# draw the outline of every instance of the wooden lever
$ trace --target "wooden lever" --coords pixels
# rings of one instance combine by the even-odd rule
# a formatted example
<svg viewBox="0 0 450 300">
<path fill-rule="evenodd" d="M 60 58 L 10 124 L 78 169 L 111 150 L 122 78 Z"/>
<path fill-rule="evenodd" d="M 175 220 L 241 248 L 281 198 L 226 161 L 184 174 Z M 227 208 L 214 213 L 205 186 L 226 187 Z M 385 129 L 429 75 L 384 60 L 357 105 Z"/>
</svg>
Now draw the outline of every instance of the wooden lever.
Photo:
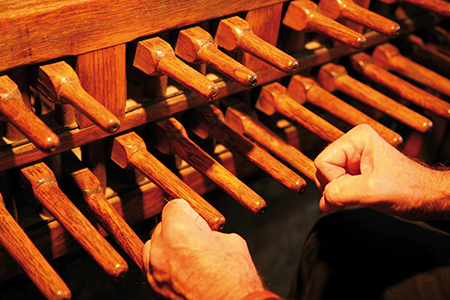
<svg viewBox="0 0 450 300">
<path fill-rule="evenodd" d="M 283 71 L 289 74 L 293 74 L 297 72 L 299 68 L 299 65 L 297 60 L 259 37 L 255 34 L 248 23 L 239 17 L 235 16 L 227 19 L 222 19 L 219 24 L 215 37 L 215 42 L 221 47 L 229 51 L 241 50 L 259 58 L 270 65 Z"/>
<path fill-rule="evenodd" d="M 387 4 L 402 3 L 409 3 L 421 8 L 434 12 L 443 16 L 448 17 L 450 16 L 450 3 L 445 1 L 439 0 L 378 0 L 380 1 Z"/>
<path fill-rule="evenodd" d="M 37 164 L 21 169 L 21 183 L 25 190 L 27 191 L 49 211 L 55 218 L 74 238 L 97 262 L 105 271 L 109 275 L 117 279 L 123 277 L 128 270 L 128 266 L 125 261 L 97 230 L 75 206 L 59 188 L 54 175 L 50 168 L 42 162 Z"/>
<path fill-rule="evenodd" d="M 307 129 L 326 141 L 331 142 L 341 137 L 344 133 L 340 130 L 322 118 L 312 112 L 295 100 L 290 97 L 285 87 L 277 82 L 264 86 L 261 91 L 255 106 L 258 109 L 268 115 L 272 115 L 277 112 L 294 121 L 299 123 Z"/>
<path fill-rule="evenodd" d="M 57 135 L 25 105 L 18 87 L 8 76 L 4 75 L 0 77 L 0 116 L 1 120 L 11 123 L 27 138 L 40 149 L 46 152 L 50 152 L 56 149 L 60 145 L 60 141 Z"/>
<path fill-rule="evenodd" d="M 41 292 L 47 299 L 71 299 L 71 293 L 67 286 L 47 261 L 41 253 L 10 214 L 4 205 L 2 196 L 0 194 L 0 216 L 1 220 L 0 227 L 0 244 L 16 261 Z"/>
<path fill-rule="evenodd" d="M 200 27 L 197 26 L 180 31 L 175 49 L 175 53 L 181 58 L 190 63 L 205 63 L 211 66 L 220 72 L 246 87 L 254 87 L 257 83 L 257 77 L 255 73 L 222 52 L 217 47 L 209 33 Z"/>
<path fill-rule="evenodd" d="M 80 190 L 84 201 L 84 206 L 102 227 L 118 244 L 129 256 L 138 267 L 142 269 L 143 265 L 142 257 L 144 244 L 142 241 L 108 201 L 104 195 L 104 191 L 100 182 L 90 169 L 84 166 L 71 151 L 63 154 L 63 159 L 65 172 L 73 181 Z"/>
<path fill-rule="evenodd" d="M 192 207 L 196 211 L 202 216 L 213 230 L 222 229 L 225 223 L 225 218 L 211 205 L 207 202 L 190 187 L 153 156 L 150 152 L 147 151 L 145 143 L 140 136 L 133 132 L 116 137 L 114 140 L 111 158 L 114 162 L 118 164 L 121 168 L 134 167 L 141 171 L 145 176 L 151 180 L 168 194 L 175 198 L 181 198 L 187 201 Z"/>
<path fill-rule="evenodd" d="M 386 43 L 376 47 L 372 53 L 372 57 L 375 64 L 387 70 L 393 71 L 431 88 L 445 95 L 450 96 L 450 80 L 412 61 L 400 54 L 399 49 L 391 44 Z"/>
<path fill-rule="evenodd" d="M 321 87 L 314 79 L 298 75 L 296 75 L 291 78 L 288 88 L 289 95 L 294 99 L 301 103 L 307 102 L 319 107 L 354 126 L 361 124 L 368 124 L 373 128 L 387 141 L 392 145 L 397 146 L 403 142 L 403 138 L 399 134 L 383 125 L 337 97 Z"/>
<path fill-rule="evenodd" d="M 169 43 L 158 37 L 157 37 L 138 42 L 133 64 L 134 66 L 148 75 L 153 76 L 167 75 L 202 97 L 212 101 L 217 95 L 218 89 L 214 82 L 210 80 L 197 71 L 186 64 L 176 57 L 174 52 Z"/>
<path fill-rule="evenodd" d="M 433 124 L 430 120 L 390 98 L 384 95 L 370 87 L 351 77 L 347 73 L 346 69 L 342 66 L 330 63 L 321 67 L 318 75 L 318 79 L 322 87 L 330 92 L 337 90 L 349 95 L 358 100 L 382 112 L 420 132 L 426 132 L 432 128 Z"/>
<path fill-rule="evenodd" d="M 359 49 L 365 46 L 366 42 L 365 36 L 323 15 L 317 5 L 313 2 L 309 0 L 298 0 L 290 2 L 290 3 L 283 20 L 283 24 L 297 31 L 310 31 L 319 32 L 331 37 L 353 48 Z"/>
<path fill-rule="evenodd" d="M 245 134 L 264 147 L 279 157 L 313 181 L 315 180 L 316 169 L 313 161 L 296 148 L 289 144 L 259 121 L 256 112 L 243 102 L 241 102 L 228 107 L 225 114 L 225 120 L 228 125 L 240 134 Z"/>
<path fill-rule="evenodd" d="M 374 63 L 371 56 L 365 53 L 361 52 L 350 57 L 353 68 L 371 80 L 393 91 L 404 99 L 409 101 L 421 107 L 429 110 L 447 119 L 450 119 L 450 103 L 446 102 L 435 96 L 415 86 L 399 77 L 380 67 Z"/>
<path fill-rule="evenodd" d="M 178 155 L 198 171 L 213 181 L 222 189 L 244 206 L 248 210 L 256 214 L 262 214 L 266 208 L 266 203 L 262 198 L 204 151 L 189 138 L 185 129 L 181 123 L 174 118 L 157 122 L 153 131 L 157 148 L 164 153 L 172 153 Z"/>
<path fill-rule="evenodd" d="M 38 71 L 36 87 L 38 91 L 51 101 L 57 104 L 69 104 L 76 108 L 78 112 L 84 115 L 106 132 L 113 133 L 119 129 L 120 125 L 119 119 L 91 96 L 82 88 L 80 81 L 75 71 L 64 61 L 54 63 L 40 66 Z"/>
<path fill-rule="evenodd" d="M 277 160 L 262 148 L 252 142 L 248 139 L 231 128 L 224 122 L 224 117 L 221 111 L 216 107 L 212 105 L 199 107 L 190 112 L 189 119 L 195 121 L 191 128 L 193 132 L 203 138 L 210 137 L 216 138 L 221 144 L 242 156 L 287 188 L 292 192 L 297 194 L 303 192 L 306 182 L 297 174 Z"/>
<path fill-rule="evenodd" d="M 345 18 L 372 29 L 373 30 L 390 37 L 396 37 L 399 33 L 400 27 L 397 23 L 392 21 L 389 19 L 361 7 L 352 0 L 320 0 L 319 5 L 318 5 L 324 15 L 332 19 L 336 20 L 340 18 Z"/>
</svg>

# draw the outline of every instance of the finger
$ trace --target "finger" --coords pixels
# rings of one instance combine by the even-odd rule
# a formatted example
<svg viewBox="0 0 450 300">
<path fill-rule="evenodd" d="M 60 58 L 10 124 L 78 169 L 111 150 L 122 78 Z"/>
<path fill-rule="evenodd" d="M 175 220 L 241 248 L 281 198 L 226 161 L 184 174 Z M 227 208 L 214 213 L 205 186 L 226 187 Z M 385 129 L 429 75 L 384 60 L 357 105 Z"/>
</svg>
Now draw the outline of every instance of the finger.
<svg viewBox="0 0 450 300">
<path fill-rule="evenodd" d="M 144 274 L 148 281 L 149 276 L 151 276 L 150 254 L 151 248 L 151 239 L 149 239 L 145 244 L 143 250 L 143 272 Z"/>
<path fill-rule="evenodd" d="M 204 219 L 196 212 L 192 209 L 190 205 L 184 200 L 180 199 L 175 199 L 168 202 L 165 206 L 162 213 L 162 221 L 164 230 L 176 232 L 180 232 L 181 235 L 185 232 L 191 233 L 196 231 L 200 231 L 209 232 L 211 231 L 208 225 Z"/>
<path fill-rule="evenodd" d="M 362 204 L 362 202 L 366 202 L 371 196 L 372 187 L 370 186 L 374 181 L 371 176 L 361 175 L 352 176 L 347 174 L 331 182 L 325 186 L 323 193 L 324 202 L 323 207 L 327 207 L 332 210 L 336 209 L 336 207 L 343 207 L 353 205 Z"/>
</svg>

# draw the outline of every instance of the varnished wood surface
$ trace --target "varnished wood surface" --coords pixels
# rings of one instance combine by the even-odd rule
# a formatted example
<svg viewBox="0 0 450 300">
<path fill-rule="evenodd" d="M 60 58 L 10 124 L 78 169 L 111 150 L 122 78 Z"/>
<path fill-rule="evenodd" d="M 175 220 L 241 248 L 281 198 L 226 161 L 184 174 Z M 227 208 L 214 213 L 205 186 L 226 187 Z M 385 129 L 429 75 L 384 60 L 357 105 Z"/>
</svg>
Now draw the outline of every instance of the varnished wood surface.
<svg viewBox="0 0 450 300">
<path fill-rule="evenodd" d="M 297 31 L 310 31 L 319 32 L 324 34 L 345 44 L 357 49 L 363 48 L 366 43 L 366 39 L 363 34 L 357 32 L 349 28 L 334 20 L 323 15 L 317 5 L 313 2 L 309 0 L 298 0 L 290 2 L 290 3 L 283 20 L 283 24 Z"/>
<path fill-rule="evenodd" d="M 48 262 L 8 211 L 4 205 L 2 196 L 0 194 L 0 244 L 15 260 L 34 283 L 36 286 L 47 299 L 71 299 L 71 292 L 67 286 Z"/>
<path fill-rule="evenodd" d="M 221 229 L 225 224 L 225 218 L 212 206 L 207 202 L 190 187 L 178 177 L 148 151 L 144 142 L 134 131 L 115 138 L 111 155 L 111 159 L 123 168 L 130 167 L 134 167 L 140 170 L 145 176 L 151 180 L 168 194 L 174 198 L 178 198 L 185 199 L 192 207 L 196 211 L 202 216 L 213 230 Z"/>
<path fill-rule="evenodd" d="M 248 210 L 256 214 L 262 214 L 266 208 L 266 203 L 262 197 L 257 194 L 234 175 L 193 142 L 188 136 L 186 131 L 182 124 L 174 118 L 157 122 L 152 132 L 156 135 L 150 138 L 155 139 L 156 147 L 165 153 L 164 148 L 170 148 L 170 152 L 179 156 L 195 169 L 213 181 L 223 190 L 244 206 Z"/>
<path fill-rule="evenodd" d="M 181 58 L 190 63 L 205 63 L 211 66 L 226 76 L 231 78 L 237 82 L 248 88 L 256 85 L 257 81 L 257 77 L 254 72 L 233 59 L 218 49 L 211 35 L 205 30 L 198 26 L 183 30 L 179 33 L 175 49 L 175 53 Z"/>
<path fill-rule="evenodd" d="M 254 34 L 251 28 L 247 22 L 239 17 L 235 16 L 230 18 L 221 20 L 215 36 L 215 42 L 220 46 L 229 51 L 241 50 L 257 57 L 267 63 L 283 71 L 288 74 L 292 74 L 297 72 L 299 68 L 297 60 Z"/>
<path fill-rule="evenodd" d="M 344 101 L 338 98 L 331 93 L 320 87 L 320 86 L 313 78 L 297 75 L 296 75 L 291 78 L 288 88 L 289 95 L 294 99 L 302 103 L 307 101 L 312 104 L 319 107 L 343 120 L 348 123 L 355 126 L 361 124 L 368 124 L 373 128 L 387 141 L 394 146 L 400 145 L 403 141 L 402 136 L 378 122 Z"/>
<path fill-rule="evenodd" d="M 110 276 L 117 279 L 123 277 L 128 269 L 127 263 L 86 218 L 75 206 L 59 188 L 53 173 L 43 162 L 21 169 L 21 183 L 23 188 L 45 207 L 86 251 L 103 269 Z"/>
<path fill-rule="evenodd" d="M 429 110 L 447 119 L 450 119 L 450 103 L 443 100 L 417 87 L 403 79 L 376 65 L 373 61 L 370 55 L 361 52 L 350 57 L 353 68 L 371 80 L 393 91 L 403 98 L 419 106 Z"/>
<path fill-rule="evenodd" d="M 362 7 L 357 4 L 352 0 L 320 0 L 319 7 L 323 14 L 333 19 L 345 18 L 365 26 L 390 37 L 396 37 L 400 31 L 400 26 L 398 23 Z"/>
<path fill-rule="evenodd" d="M 258 120 L 257 113 L 245 103 L 242 102 L 229 106 L 226 111 L 225 116 L 226 123 L 232 128 L 238 132 L 246 135 L 282 159 L 297 170 L 308 177 L 310 180 L 314 181 L 316 177 L 316 169 L 313 161 L 297 149 L 288 143 Z"/>
<path fill-rule="evenodd" d="M 412 61 L 404 56 L 399 52 L 398 48 L 391 44 L 388 43 L 377 46 L 372 54 L 372 57 L 375 64 L 387 70 L 391 70 L 409 78 L 415 81 L 431 88 L 450 97 L 450 80 L 447 78 L 423 66 Z"/>
<path fill-rule="evenodd" d="M 318 76 L 318 80 L 323 88 L 331 92 L 338 90 L 343 92 L 362 102 L 367 104 L 380 111 L 420 132 L 426 132 L 430 130 L 433 125 L 432 121 L 372 88 L 349 76 L 344 66 L 331 63 L 321 66 Z"/>
<path fill-rule="evenodd" d="M 190 129 L 202 138 L 213 137 L 217 139 L 222 144 L 229 149 L 236 152 L 241 156 L 265 172 L 281 184 L 294 193 L 300 193 L 304 190 L 306 183 L 301 177 L 280 162 L 272 156 L 265 150 L 231 128 L 224 121 L 224 117 L 221 111 L 213 105 L 206 105 L 189 112 L 189 117 L 191 125 Z"/>
<path fill-rule="evenodd" d="M 10 122 L 26 137 L 35 145 L 42 150 L 46 152 L 53 152 L 60 144 L 59 137 L 40 119 L 39 119 L 23 101 L 21 94 L 17 85 L 7 76 L 5 75 L 0 76 L 0 118 L 4 121 Z"/>
<path fill-rule="evenodd" d="M 380 1 L 389 4 L 400 3 L 398 4 L 405 3 L 409 3 L 417 6 L 418 7 L 437 13 L 443 16 L 448 17 L 450 16 L 450 3 L 446 1 L 440 0 L 378 0 Z"/>
<path fill-rule="evenodd" d="M 295 100 L 290 97 L 285 87 L 276 81 L 275 83 L 267 85 L 262 88 L 255 107 L 266 114 L 271 115 L 278 112 L 290 119 L 300 124 L 326 141 L 330 142 L 334 141 L 343 135 L 344 133 L 339 129 L 311 111 Z"/>
<path fill-rule="evenodd" d="M 139 268 L 143 268 L 143 263 L 142 258 L 144 243 L 136 234 L 122 217 L 107 200 L 100 182 L 94 174 L 86 167 L 71 153 L 66 153 L 63 155 L 64 169 L 67 174 L 74 182 L 80 191 L 84 201 L 84 206 L 102 227 L 118 244 L 129 256 Z"/>
</svg>

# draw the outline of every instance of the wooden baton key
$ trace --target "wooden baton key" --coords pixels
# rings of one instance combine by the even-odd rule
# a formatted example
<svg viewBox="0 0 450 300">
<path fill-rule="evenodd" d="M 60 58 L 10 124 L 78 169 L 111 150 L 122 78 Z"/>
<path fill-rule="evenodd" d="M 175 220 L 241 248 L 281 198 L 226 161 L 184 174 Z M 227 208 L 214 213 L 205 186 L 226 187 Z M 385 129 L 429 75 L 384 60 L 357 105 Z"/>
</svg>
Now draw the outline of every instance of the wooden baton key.
<svg viewBox="0 0 450 300">
<path fill-rule="evenodd" d="M 167 75 L 202 97 L 212 101 L 217 95 L 218 89 L 214 82 L 210 80 L 175 56 L 175 54 L 169 43 L 158 37 L 145 40 L 138 43 L 134 59 L 133 65 L 146 74 L 152 76 L 156 76 Z"/>
<path fill-rule="evenodd" d="M 318 79 L 322 87 L 330 92 L 337 90 L 349 95 L 358 100 L 386 114 L 420 132 L 427 132 L 432 128 L 433 124 L 430 120 L 372 88 L 349 76 L 346 70 L 343 66 L 331 63 L 328 63 L 319 69 Z"/>
<path fill-rule="evenodd" d="M 129 256 L 139 268 L 143 268 L 143 262 L 142 258 L 144 243 L 136 234 L 122 217 L 118 213 L 105 197 L 103 188 L 100 182 L 90 169 L 84 166 L 71 151 L 63 153 L 64 171 L 72 180 L 81 191 L 84 206 L 101 226 L 118 244 Z"/>
<path fill-rule="evenodd" d="M 277 112 L 290 119 L 300 124 L 310 131 L 312 132 L 326 141 L 331 142 L 341 137 L 344 133 L 339 129 L 314 113 L 292 98 L 285 87 L 277 82 L 275 82 L 268 85 L 263 86 L 257 101 L 255 107 L 269 116 Z"/>
<path fill-rule="evenodd" d="M 136 132 L 131 132 L 117 137 L 114 140 L 111 156 L 111 159 L 122 168 L 134 167 L 141 171 L 147 178 L 151 180 L 159 187 L 174 198 L 180 198 L 186 200 L 199 215 L 202 216 L 213 230 L 218 230 L 224 227 L 225 221 L 223 215 L 219 212 L 199 195 L 189 186 L 152 155 L 147 149 L 144 141 Z"/>
<path fill-rule="evenodd" d="M 353 2 L 353 0 L 320 0 L 318 5 L 324 15 L 332 19 L 336 20 L 340 18 L 344 18 L 365 26 L 373 30 L 390 37 L 396 37 L 400 31 L 400 26 L 395 22 L 391 20 L 364 8 Z"/>
<path fill-rule="evenodd" d="M 259 37 L 255 34 L 248 23 L 238 16 L 235 16 L 230 18 L 221 20 L 218 27 L 215 37 L 215 42 L 228 51 L 235 51 L 240 50 L 248 53 L 258 58 L 272 66 L 288 74 L 293 74 L 297 72 L 299 68 L 299 65 L 297 60 Z"/>
<path fill-rule="evenodd" d="M 363 113 L 346 102 L 337 97 L 321 87 L 313 78 L 296 75 L 291 78 L 288 88 L 289 95 L 301 103 L 308 102 L 323 109 L 341 119 L 354 126 L 361 124 L 368 124 L 374 129 L 388 142 L 394 146 L 400 145 L 403 141 L 402 136 Z"/>
<path fill-rule="evenodd" d="M 76 73 L 69 64 L 63 61 L 40 66 L 38 72 L 36 85 L 36 89 L 43 95 L 51 101 L 57 104 L 69 104 L 76 108 L 78 112 L 84 115 L 106 132 L 113 133 L 119 129 L 120 125 L 119 119 L 85 91 L 81 85 L 80 81 Z"/>
<path fill-rule="evenodd" d="M 33 243 L 23 230 L 7 210 L 3 202 L 3 198 L 0 194 L 0 244 L 14 259 L 20 266 L 44 296 L 48 299 L 71 299 L 71 291 Z"/>
<path fill-rule="evenodd" d="M 392 44 L 387 43 L 377 46 L 372 53 L 372 57 L 375 64 L 387 70 L 393 71 L 417 82 L 433 89 L 445 95 L 450 96 L 450 80 L 429 69 L 422 66 L 401 55 L 400 51 Z"/>
<path fill-rule="evenodd" d="M 4 75 L 0 77 L 0 119 L 4 121 L 9 122 L 15 126 L 21 133 L 40 149 L 46 152 L 50 152 L 55 150 L 60 145 L 60 141 L 57 135 L 38 117 L 26 105 L 23 101 L 21 94 L 17 85 L 8 76 Z"/>
<path fill-rule="evenodd" d="M 257 75 L 253 72 L 218 49 L 218 48 L 210 34 L 205 30 L 198 26 L 180 31 L 178 36 L 177 43 L 175 47 L 175 53 L 181 58 L 190 63 L 205 63 L 244 86 L 249 88 L 255 86 L 257 83 Z"/>
<path fill-rule="evenodd" d="M 21 183 L 25 190 L 32 195 L 32 197 L 42 204 L 55 218 L 74 238 L 103 269 L 106 273 L 114 278 L 119 279 L 128 271 L 128 266 L 126 262 L 67 197 L 58 186 L 56 179 L 52 171 L 45 163 L 41 162 L 24 168 L 20 170 L 21 178 Z"/>
<path fill-rule="evenodd" d="M 258 121 L 257 113 L 245 103 L 241 102 L 227 107 L 225 118 L 226 123 L 232 128 L 239 133 L 248 136 L 259 144 L 270 151 L 306 176 L 311 180 L 314 181 L 316 176 L 316 169 L 313 161 L 293 146 L 289 144 L 278 135 L 265 126 L 264 124 Z"/>
<path fill-rule="evenodd" d="M 353 68 L 371 80 L 393 91 L 404 99 L 409 101 L 421 107 L 431 111 L 447 119 L 450 119 L 450 103 L 443 100 L 417 87 L 403 79 L 384 69 L 374 63 L 371 56 L 365 53 L 361 52 L 350 57 Z"/>
<path fill-rule="evenodd" d="M 219 163 L 209 155 L 189 138 L 185 129 L 181 123 L 173 117 L 167 120 L 159 121 L 154 125 L 153 135 L 156 148 L 162 152 L 167 154 L 171 153 L 179 156 L 187 162 L 191 166 L 210 179 L 247 209 L 253 213 L 258 214 L 262 214 L 266 208 L 266 203 L 262 198 Z"/>
<path fill-rule="evenodd" d="M 225 123 L 223 114 L 218 108 L 213 105 L 207 105 L 195 109 L 189 112 L 189 118 L 192 122 L 191 127 L 192 131 L 202 138 L 206 138 L 211 137 L 216 139 L 226 147 L 240 155 L 262 170 L 293 193 L 298 194 L 304 191 L 306 184 L 305 180 L 272 156 L 265 150 L 234 130 Z"/>
<path fill-rule="evenodd" d="M 445 17 L 449 17 L 450 15 L 450 3 L 442 0 L 378 0 L 380 1 L 387 4 L 402 3 L 408 3 L 416 6 L 436 13 Z"/>
<path fill-rule="evenodd" d="M 365 46 L 366 42 L 365 36 L 328 17 L 324 16 L 316 4 L 309 0 L 299 0 L 290 2 L 283 21 L 283 24 L 297 31 L 310 31 L 322 33 L 347 45 L 356 49 L 359 49 Z"/>
</svg>

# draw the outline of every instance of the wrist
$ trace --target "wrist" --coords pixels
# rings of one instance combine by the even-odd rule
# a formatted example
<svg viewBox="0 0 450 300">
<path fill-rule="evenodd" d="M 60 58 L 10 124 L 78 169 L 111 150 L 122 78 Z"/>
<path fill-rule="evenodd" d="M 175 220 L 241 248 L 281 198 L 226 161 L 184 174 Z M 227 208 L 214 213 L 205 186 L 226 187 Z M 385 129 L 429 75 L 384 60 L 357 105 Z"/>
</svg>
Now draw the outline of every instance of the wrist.
<svg viewBox="0 0 450 300">
<path fill-rule="evenodd" d="M 253 292 L 249 294 L 240 300 L 281 300 L 283 299 L 274 293 L 266 290 L 263 291 L 259 291 Z"/>
<path fill-rule="evenodd" d="M 429 189 L 428 194 L 426 198 L 428 200 L 424 204 L 424 212 L 427 219 L 450 219 L 450 171 L 430 170 L 431 174 L 428 178 L 429 185 Z"/>
</svg>

